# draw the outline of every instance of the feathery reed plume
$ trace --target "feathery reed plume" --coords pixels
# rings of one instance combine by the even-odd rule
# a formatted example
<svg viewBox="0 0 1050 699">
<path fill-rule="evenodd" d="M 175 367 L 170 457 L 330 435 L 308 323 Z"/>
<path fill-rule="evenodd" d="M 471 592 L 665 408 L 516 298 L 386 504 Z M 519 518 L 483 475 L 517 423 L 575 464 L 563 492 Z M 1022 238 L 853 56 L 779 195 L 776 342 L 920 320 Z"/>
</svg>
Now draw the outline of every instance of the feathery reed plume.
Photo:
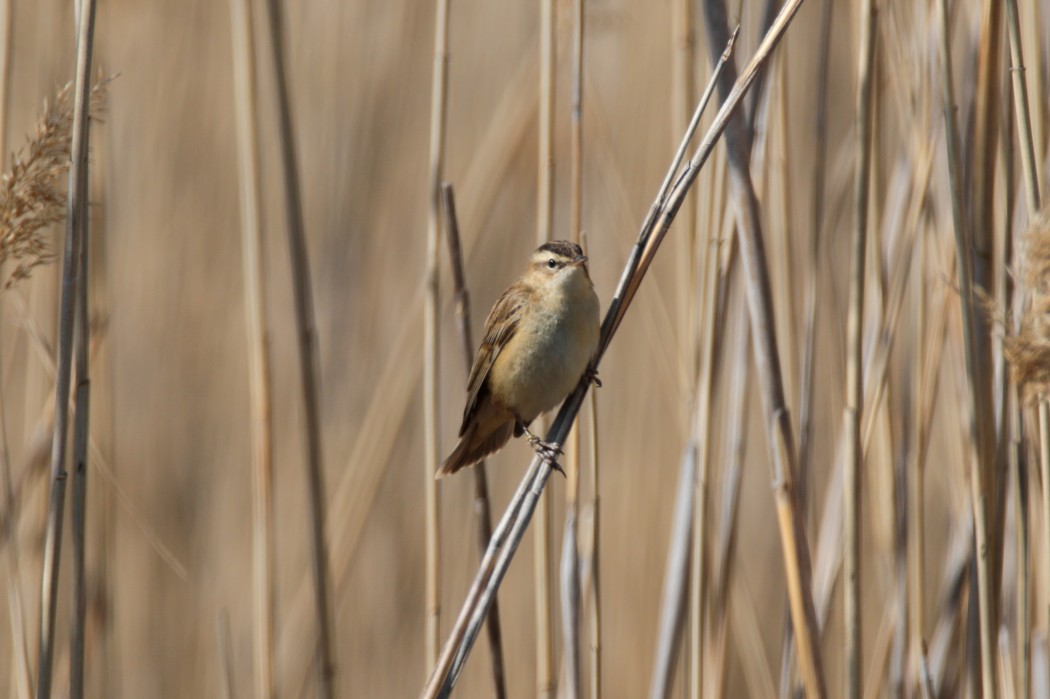
<svg viewBox="0 0 1050 699">
<path fill-rule="evenodd" d="M 70 167 L 71 141 L 70 135 L 73 122 L 72 82 L 59 89 L 53 100 L 45 101 L 42 115 L 23 149 L 14 154 L 11 167 L 0 179 L 0 265 L 12 261 L 15 266 L 8 273 L 0 294 L 19 281 L 29 277 L 33 269 L 54 259 L 54 254 L 47 242 L 45 232 L 48 226 L 63 220 L 66 214 L 66 195 L 62 187 L 62 181 Z M 107 87 L 111 78 L 100 78 L 91 89 L 90 113 L 97 117 L 104 107 Z"/>
<path fill-rule="evenodd" d="M 1004 349 L 1012 367 L 1014 379 L 1027 397 L 1035 396 L 1050 390 L 1050 207 L 1044 209 L 1031 221 L 1024 239 L 1026 267 L 1024 271 L 1024 281 L 1031 295 L 1031 303 L 1023 313 L 1018 331 L 1005 339 Z"/>
</svg>

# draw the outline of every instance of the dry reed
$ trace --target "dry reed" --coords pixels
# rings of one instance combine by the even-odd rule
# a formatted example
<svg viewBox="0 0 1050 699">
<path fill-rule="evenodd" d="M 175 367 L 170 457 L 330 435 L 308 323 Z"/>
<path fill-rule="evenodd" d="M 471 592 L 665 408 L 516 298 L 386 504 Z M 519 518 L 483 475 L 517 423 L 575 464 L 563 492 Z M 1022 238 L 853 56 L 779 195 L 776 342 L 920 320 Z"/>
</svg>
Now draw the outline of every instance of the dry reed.
<svg viewBox="0 0 1050 699">
<path fill-rule="evenodd" d="M 314 587 L 314 599 L 317 628 L 316 645 L 316 668 L 318 676 L 318 694 L 323 699 L 331 699 L 334 694 L 334 634 L 330 595 L 328 546 L 326 532 L 326 496 L 321 439 L 318 374 L 319 366 L 310 266 L 303 220 L 298 160 L 285 65 L 284 26 L 279 0 L 268 0 L 266 7 L 275 88 L 282 176 L 285 201 L 286 230 L 292 274 L 300 384 L 305 417 L 306 469 L 309 504 L 310 558 Z"/>
<path fill-rule="evenodd" d="M 428 198 L 424 280 L 425 285 L 423 358 L 424 408 L 424 430 L 425 440 L 423 466 L 426 550 L 425 573 L 425 591 L 426 621 L 424 629 L 425 672 L 430 673 L 436 660 L 440 637 L 440 570 L 441 566 L 439 492 L 434 476 L 440 465 L 440 425 L 438 371 L 439 362 L 438 314 L 439 310 L 439 235 L 441 204 L 441 183 L 443 178 L 447 108 L 449 0 L 437 0 L 435 5 L 434 54 L 432 73 L 428 175 Z"/>
<path fill-rule="evenodd" d="M 540 66 L 538 88 L 539 99 L 536 198 L 536 246 L 551 240 L 553 232 L 555 159 L 554 144 L 555 89 L 556 83 L 556 41 L 555 37 L 556 9 L 554 0 L 539 0 L 539 36 Z M 534 533 L 534 574 L 535 610 L 536 694 L 542 699 L 548 699 L 553 696 L 555 689 L 552 577 L 553 522 L 552 495 L 545 490 L 539 497 L 537 523 Z"/>
<path fill-rule="evenodd" d="M 451 183 L 442 183 L 442 208 L 444 215 L 444 227 L 453 279 L 457 322 L 462 343 L 467 375 L 470 373 L 474 349 L 470 320 L 471 314 L 470 295 L 466 284 L 454 194 Z M 474 507 L 479 555 L 483 556 L 492 534 L 491 511 L 486 461 L 483 459 L 472 468 L 475 488 Z M 503 649 L 498 601 L 494 600 L 487 619 L 487 635 L 492 667 L 494 696 L 498 699 L 503 699 L 507 694 L 505 677 Z"/>
<path fill-rule="evenodd" d="M 274 557 L 272 395 L 269 329 L 267 320 L 265 240 L 262 235 L 260 206 L 262 186 L 259 168 L 258 114 L 256 92 L 256 67 L 252 8 L 250 0 L 230 0 L 231 27 L 237 125 L 240 198 L 242 262 L 245 306 L 252 442 L 251 476 L 252 498 L 253 603 L 254 631 L 253 635 L 254 695 L 263 699 L 274 698 Z"/>
</svg>

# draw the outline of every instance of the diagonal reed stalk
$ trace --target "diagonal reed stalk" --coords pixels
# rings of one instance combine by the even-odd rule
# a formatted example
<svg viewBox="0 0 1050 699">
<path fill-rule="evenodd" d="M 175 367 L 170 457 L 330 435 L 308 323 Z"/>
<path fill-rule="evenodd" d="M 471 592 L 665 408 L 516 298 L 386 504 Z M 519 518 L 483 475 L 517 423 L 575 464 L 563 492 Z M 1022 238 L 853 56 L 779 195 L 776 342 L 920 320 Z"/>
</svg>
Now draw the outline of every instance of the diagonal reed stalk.
<svg viewBox="0 0 1050 699">
<path fill-rule="evenodd" d="M 424 450 L 423 469 L 425 512 L 425 617 L 424 640 L 426 673 L 433 669 L 440 640 L 440 519 L 438 486 L 434 476 L 440 465 L 439 363 L 439 277 L 438 270 L 441 203 L 441 185 L 444 167 L 446 131 L 449 51 L 448 44 L 449 0 L 436 0 L 433 71 L 432 75 L 429 150 L 427 227 L 426 239 L 423 359 L 424 421 Z"/>
<path fill-rule="evenodd" d="M 285 202 L 285 210 L 294 299 L 300 378 L 305 416 L 307 454 L 306 464 L 309 499 L 311 562 L 317 623 L 316 658 L 319 696 L 323 699 L 331 699 L 334 693 L 334 634 L 330 595 L 328 554 L 325 527 L 326 498 L 322 454 L 318 380 L 319 366 L 310 269 L 303 218 L 294 129 L 284 61 L 284 29 L 279 0 L 267 0 L 268 19 L 276 92 L 277 112 Z"/>
<path fill-rule="evenodd" d="M 553 229 L 554 173 L 554 110 L 556 77 L 555 54 L 556 50 L 555 39 L 556 8 L 554 0 L 539 0 L 540 18 L 540 55 L 537 184 L 536 246 L 551 240 Z M 551 493 L 544 491 L 539 496 L 537 524 L 534 533 L 534 577 L 536 644 L 536 694 L 541 699 L 552 698 L 555 689 L 553 616 L 551 595 L 553 586 L 551 565 L 552 547 L 552 512 Z"/>
<path fill-rule="evenodd" d="M 860 46 L 859 50 L 856 143 L 857 152 L 854 182 L 854 213 L 849 291 L 849 311 L 847 321 L 847 374 L 844 416 L 846 460 L 844 487 L 845 530 L 844 535 L 844 606 L 846 634 L 846 696 L 855 699 L 861 696 L 862 680 L 861 676 L 862 640 L 860 598 L 861 475 L 863 456 L 861 427 L 863 396 L 863 320 L 869 195 L 870 189 L 873 111 L 873 71 L 876 37 L 875 11 L 872 0 L 865 0 L 860 11 Z"/>
<path fill-rule="evenodd" d="M 259 169 L 258 117 L 255 84 L 256 71 L 251 0 L 230 0 L 240 194 L 242 259 L 249 381 L 252 446 L 251 484 L 252 490 L 253 608 L 254 695 L 263 699 L 274 698 L 274 631 L 273 494 L 271 373 L 265 291 L 266 287 L 264 249 L 260 219 L 261 184 Z"/>
<path fill-rule="evenodd" d="M 470 321 L 471 315 L 470 296 L 466 284 L 453 187 L 445 181 L 442 185 L 442 207 L 444 215 L 444 225 L 453 279 L 457 322 L 464 353 L 466 373 L 470 373 L 474 348 Z M 479 552 L 483 557 L 492 534 L 491 511 L 486 463 L 483 459 L 473 469 L 475 490 L 474 507 L 476 517 Z M 504 661 L 498 600 L 494 600 L 487 619 L 488 640 L 493 672 L 494 696 L 498 699 L 503 699 L 507 693 L 505 679 Z"/>
<path fill-rule="evenodd" d="M 86 299 L 77 288 L 87 280 L 81 277 L 86 266 L 88 142 L 89 113 L 91 92 L 90 77 L 93 49 L 96 3 L 92 0 L 83 0 L 83 19 L 78 28 L 77 54 L 66 232 L 59 317 L 55 405 L 64 406 L 69 401 L 76 318 L 86 317 Z M 66 449 L 69 412 L 59 409 L 55 416 L 51 463 L 51 480 L 42 579 L 37 695 L 38 699 L 50 699 L 51 693 L 55 625 L 66 479 Z M 76 453 L 80 459 L 87 441 L 87 411 L 88 385 L 84 374 L 78 377 L 76 425 L 75 429 Z M 81 668 L 83 645 L 83 605 L 75 603 L 74 617 L 79 609 L 81 619 L 73 624 L 81 630 L 75 634 L 71 654 L 72 669 L 71 696 L 77 696 L 77 666 Z M 86 362 L 88 335 L 86 322 L 79 332 L 78 368 Z M 76 554 L 75 573 L 83 575 L 82 538 Z M 82 532 L 83 501 L 74 515 L 81 536 Z M 77 496 L 83 495 L 83 479 L 78 477 Z M 83 594 L 83 584 L 75 585 L 76 594 Z M 76 469 L 81 472 L 83 464 L 80 460 Z"/>
<path fill-rule="evenodd" d="M 770 56 L 801 4 L 801 0 L 788 0 L 723 104 L 706 136 L 685 168 L 676 178 L 677 162 L 673 164 L 644 222 L 603 322 L 596 363 L 605 352 L 688 191 L 743 97 L 754 81 L 758 70 Z M 551 466 L 537 456 L 533 460 L 526 475 L 496 529 L 491 542 L 434 672 L 423 691 L 423 697 L 448 696 L 468 655 L 489 607 L 536 508 L 536 501 L 550 476 Z M 816 688 L 814 695 L 823 695 L 822 663 L 808 640 L 816 638 L 816 625 L 809 585 L 808 548 L 797 518 L 791 476 L 782 476 L 776 481 L 778 506 L 781 524 L 786 527 L 783 539 L 787 578 L 798 625 L 806 625 L 797 635 L 804 640 L 800 657 L 807 685 Z M 590 386 L 585 377 L 565 401 L 546 436 L 547 442 L 562 444 Z M 777 451 L 783 458 L 791 458 L 787 443 L 780 439 Z M 759 332 L 769 333 L 770 323 L 759 325 Z"/>
</svg>

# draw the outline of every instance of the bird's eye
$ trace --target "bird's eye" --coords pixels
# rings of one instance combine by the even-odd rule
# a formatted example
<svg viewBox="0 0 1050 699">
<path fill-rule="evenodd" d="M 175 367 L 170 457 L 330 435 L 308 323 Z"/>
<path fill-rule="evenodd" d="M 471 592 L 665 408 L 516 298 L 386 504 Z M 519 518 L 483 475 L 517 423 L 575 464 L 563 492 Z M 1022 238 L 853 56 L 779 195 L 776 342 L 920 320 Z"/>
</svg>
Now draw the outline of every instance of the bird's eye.
<svg viewBox="0 0 1050 699">
<path fill-rule="evenodd" d="M 556 268 L 557 264 L 555 260 L 553 258 L 549 259 L 547 264 L 548 268 L 552 269 Z"/>
</svg>

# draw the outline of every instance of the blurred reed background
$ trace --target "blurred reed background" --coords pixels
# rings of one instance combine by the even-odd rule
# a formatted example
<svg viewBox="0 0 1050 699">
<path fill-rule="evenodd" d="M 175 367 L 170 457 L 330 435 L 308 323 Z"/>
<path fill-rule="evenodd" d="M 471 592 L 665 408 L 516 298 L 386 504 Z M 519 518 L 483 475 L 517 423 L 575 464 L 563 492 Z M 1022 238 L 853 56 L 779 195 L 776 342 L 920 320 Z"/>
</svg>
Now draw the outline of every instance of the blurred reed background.
<svg viewBox="0 0 1050 699">
<path fill-rule="evenodd" d="M 857 110 L 868 1 L 835 2 L 824 33 L 824 0 L 805 2 L 741 113 L 755 124 L 751 161 L 774 299 L 777 338 L 812 555 L 822 664 L 829 696 L 1050 696 L 1050 530 L 1035 389 L 1017 391 L 1004 361 L 1003 334 L 1013 334 L 1029 289 L 1046 292 L 1046 278 L 1025 276 L 1025 238 L 1046 174 L 1050 2 L 1017 0 L 1019 46 L 1011 46 L 1011 2 L 880 0 L 873 16 L 869 112 Z M 246 334 L 234 41 L 229 2 L 104 0 L 98 7 L 94 63 L 115 78 L 93 132 L 90 178 L 91 462 L 88 488 L 86 697 L 261 696 L 254 596 L 250 347 Z M 413 697 L 426 681 L 423 354 L 434 3 L 310 0 L 283 8 L 284 49 L 315 309 L 336 697 Z M 643 697 L 651 686 L 679 470 L 684 459 L 702 465 L 696 513 L 703 574 L 701 627 L 680 609 L 682 642 L 666 688 L 669 696 L 789 696 L 799 680 L 788 636 L 787 588 L 770 483 L 771 461 L 736 244 L 736 202 L 723 143 L 705 167 L 605 359 L 599 391 L 601 686 L 606 697 Z M 718 2 L 585 0 L 580 227 L 604 308 L 710 70 L 706 11 Z M 454 183 L 476 341 L 490 303 L 519 273 L 536 240 L 543 3 L 451 0 L 444 180 Z M 314 617 L 304 417 L 272 53 L 263 1 L 253 6 L 262 276 L 272 395 L 273 697 L 315 696 Z M 61 260 L 38 268 L 0 295 L 0 389 L 13 489 L 4 516 L 0 690 L 19 698 L 35 682 Z M 22 149 L 48 101 L 72 78 L 76 52 L 73 2 L 11 0 L 5 152 Z M 551 653 L 555 682 L 564 663 L 557 589 L 567 483 L 551 479 L 553 640 L 546 651 L 536 640 L 536 585 L 528 540 L 499 592 L 508 696 L 543 694 L 537 654 Z M 573 238 L 573 2 L 557 0 L 553 19 L 552 237 Z M 477 567 L 472 474 L 440 481 L 439 643 L 444 641 Z M 454 446 L 466 382 L 444 240 L 438 253 L 436 425 L 441 456 Z M 531 452 L 519 439 L 488 462 L 493 514 L 498 517 L 523 475 Z M 742 25 L 733 60 L 740 68 L 755 50 L 769 2 L 728 0 L 728 23 Z M 67 696 L 71 610 L 67 559 L 59 597 L 54 696 Z M 482 640 L 468 661 L 455 696 L 493 695 L 489 650 Z M 959 162 L 949 169 L 942 49 L 951 56 Z M 1014 100 L 1018 74 L 1027 81 L 1035 168 L 1028 169 Z M 963 260 L 979 288 L 971 295 L 958 268 L 952 178 L 959 186 Z M 842 561 L 858 569 L 857 626 L 847 623 Z M 842 494 L 850 425 L 861 457 L 854 493 Z M 579 509 L 582 552 L 594 514 L 592 481 L 583 477 Z M 859 550 L 844 553 L 850 502 L 859 503 Z M 850 638 L 859 638 L 857 683 L 846 681 Z M 581 463 L 591 458 L 590 411 L 583 410 Z M 1036 361 L 1026 375 L 1039 377 L 1041 325 L 1031 318 Z M 595 661 L 584 629 L 580 655 L 585 679 Z M 62 251 L 62 224 L 43 229 L 51 250 Z M 860 288 L 865 293 L 852 342 L 846 330 Z M 855 188 L 857 164 L 868 159 L 869 187 Z M 1011 71 L 1013 48 L 1021 50 L 1028 72 Z M 870 152 L 857 139 L 867 112 Z M 595 579 L 584 565 L 584 600 Z M 851 264 L 865 280 L 850 289 Z M 988 554 L 975 558 L 975 530 Z"/>
</svg>

